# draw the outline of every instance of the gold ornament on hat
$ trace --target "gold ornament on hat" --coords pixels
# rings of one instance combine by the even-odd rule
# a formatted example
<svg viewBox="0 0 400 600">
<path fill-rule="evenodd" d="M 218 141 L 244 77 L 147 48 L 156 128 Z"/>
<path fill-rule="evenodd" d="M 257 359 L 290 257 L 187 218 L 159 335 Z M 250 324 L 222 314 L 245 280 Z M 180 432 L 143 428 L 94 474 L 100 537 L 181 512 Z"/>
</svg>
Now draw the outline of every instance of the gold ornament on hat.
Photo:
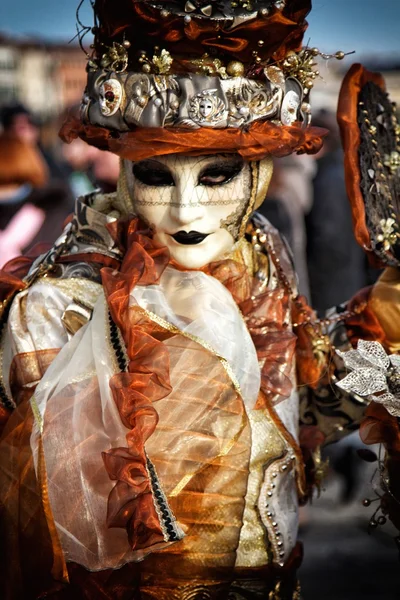
<svg viewBox="0 0 400 600">
<path fill-rule="evenodd" d="M 346 56 L 354 52 L 345 53 L 342 51 L 338 51 L 334 54 L 326 54 L 322 52 L 317 48 L 309 48 L 308 46 L 303 48 L 298 52 L 290 51 L 279 65 L 282 69 L 286 77 L 294 77 L 304 86 L 306 94 L 314 85 L 314 80 L 321 75 L 317 69 L 318 64 L 315 61 L 316 57 L 320 56 L 321 58 L 326 59 L 336 58 L 337 60 L 341 60 Z"/>
<path fill-rule="evenodd" d="M 162 49 L 160 53 L 153 56 L 152 62 L 157 70 L 158 74 L 168 74 L 170 70 L 173 60 L 170 54 L 166 49 Z"/>
<path fill-rule="evenodd" d="M 221 79 L 225 79 L 228 77 L 227 70 L 219 58 L 211 58 L 209 54 L 205 53 L 201 58 L 191 60 L 190 64 L 197 68 L 197 74 L 205 75 L 207 76 L 218 75 Z"/>
<path fill-rule="evenodd" d="M 142 71 L 147 74 L 165 75 L 169 73 L 173 63 L 173 59 L 168 51 L 164 49 L 160 50 L 157 45 L 154 49 L 154 54 L 151 60 L 145 51 L 140 52 L 139 62 L 142 66 Z"/>
<path fill-rule="evenodd" d="M 100 66 L 115 72 L 120 73 L 124 72 L 127 68 L 128 64 L 128 54 L 127 49 L 130 45 L 130 43 L 124 40 L 124 44 L 120 44 L 114 41 L 111 47 L 105 47 L 107 51 L 103 54 L 100 60 Z"/>
</svg>

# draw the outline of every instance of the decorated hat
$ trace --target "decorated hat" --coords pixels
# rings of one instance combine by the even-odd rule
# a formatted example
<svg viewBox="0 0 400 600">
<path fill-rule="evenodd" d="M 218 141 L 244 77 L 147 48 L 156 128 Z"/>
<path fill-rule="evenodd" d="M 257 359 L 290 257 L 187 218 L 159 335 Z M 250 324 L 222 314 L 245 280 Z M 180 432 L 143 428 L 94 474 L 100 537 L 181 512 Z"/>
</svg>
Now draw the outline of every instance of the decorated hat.
<svg viewBox="0 0 400 600">
<path fill-rule="evenodd" d="M 77 136 L 101 148 L 110 150 L 129 160 L 138 160 L 155 155 L 181 152 L 196 154 L 214 152 L 238 152 L 248 160 L 258 160 L 268 155 L 283 156 L 291 153 L 316 152 L 322 144 L 323 130 L 311 126 L 310 91 L 318 74 L 315 60 L 318 55 L 328 58 L 316 48 L 302 47 L 302 39 L 307 26 L 306 17 L 311 7 L 311 0 L 95 0 L 93 4 L 95 17 L 94 38 L 87 64 L 88 80 L 81 107 L 80 119 L 71 117 L 62 129 L 62 137 L 67 141 Z M 345 55 L 339 51 L 335 56 L 340 59 Z"/>
</svg>

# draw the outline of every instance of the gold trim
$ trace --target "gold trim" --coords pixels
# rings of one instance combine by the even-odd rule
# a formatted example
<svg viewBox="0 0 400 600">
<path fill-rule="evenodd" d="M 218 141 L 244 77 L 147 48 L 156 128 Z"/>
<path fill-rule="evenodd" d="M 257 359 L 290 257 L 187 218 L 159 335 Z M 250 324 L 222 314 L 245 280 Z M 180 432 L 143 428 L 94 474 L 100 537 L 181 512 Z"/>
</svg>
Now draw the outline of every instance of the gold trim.
<svg viewBox="0 0 400 600">
<path fill-rule="evenodd" d="M 163 328 L 175 334 L 181 335 L 197 343 L 211 353 L 216 356 L 229 376 L 236 391 L 243 400 L 243 398 L 240 386 L 231 366 L 227 360 L 216 352 L 212 346 L 200 338 L 191 334 L 184 332 L 177 327 L 155 314 L 141 307 L 137 306 L 135 309 L 143 314 Z"/>
<path fill-rule="evenodd" d="M 122 216 L 135 213 L 134 212 L 133 202 L 130 193 L 128 185 L 125 163 L 124 159 L 120 157 L 120 171 L 117 186 L 116 202 L 114 203 L 121 212 Z"/>
<path fill-rule="evenodd" d="M 31 408 L 36 422 L 39 428 L 40 434 L 42 434 L 43 433 L 44 423 L 38 406 L 36 402 L 35 396 L 33 395 L 30 400 Z"/>
<path fill-rule="evenodd" d="M 258 193 L 258 186 L 259 166 L 258 162 L 251 162 L 252 183 L 252 187 L 250 201 L 245 214 L 243 218 L 239 233 L 238 239 L 242 238 L 245 234 L 248 221 L 254 209 Z"/>
<path fill-rule="evenodd" d="M 69 583 L 69 578 L 67 566 L 55 523 L 54 518 L 50 504 L 48 488 L 47 474 L 42 436 L 40 433 L 38 441 L 38 483 L 40 487 L 42 504 L 45 517 L 47 523 L 53 551 L 53 563 L 51 573 L 54 579 L 59 580 L 65 583 Z"/>
</svg>

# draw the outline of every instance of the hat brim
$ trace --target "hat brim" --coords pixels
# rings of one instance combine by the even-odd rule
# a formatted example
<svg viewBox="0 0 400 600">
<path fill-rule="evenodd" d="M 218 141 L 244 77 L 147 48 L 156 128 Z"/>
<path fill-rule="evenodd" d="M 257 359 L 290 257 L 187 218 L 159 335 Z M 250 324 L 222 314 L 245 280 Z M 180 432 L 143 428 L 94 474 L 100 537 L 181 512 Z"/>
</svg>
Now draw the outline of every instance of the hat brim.
<svg viewBox="0 0 400 600">
<path fill-rule="evenodd" d="M 303 128 L 299 125 L 283 126 L 266 121 L 253 123 L 245 129 L 228 128 L 224 129 L 202 128 L 197 129 L 169 128 L 140 128 L 127 132 L 114 131 L 96 126 L 83 124 L 78 118 L 70 116 L 64 124 L 59 135 L 67 144 L 78 137 L 97 148 L 109 151 L 127 160 L 137 161 L 159 155 L 178 154 L 203 155 L 221 153 L 239 153 L 245 160 L 252 161 L 261 160 L 267 156 L 283 157 L 295 152 L 299 154 L 314 154 L 322 147 L 323 139 L 328 132 L 324 129 L 315 127 Z"/>
</svg>

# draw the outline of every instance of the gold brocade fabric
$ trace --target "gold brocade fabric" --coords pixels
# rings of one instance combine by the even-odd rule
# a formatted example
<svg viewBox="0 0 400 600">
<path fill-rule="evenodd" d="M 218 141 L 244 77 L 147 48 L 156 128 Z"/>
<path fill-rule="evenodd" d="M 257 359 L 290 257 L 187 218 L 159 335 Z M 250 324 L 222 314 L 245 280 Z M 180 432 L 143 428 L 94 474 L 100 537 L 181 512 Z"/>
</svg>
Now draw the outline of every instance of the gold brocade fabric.
<svg viewBox="0 0 400 600">
<path fill-rule="evenodd" d="M 58 353 L 60 349 L 50 349 L 46 350 L 39 350 L 34 352 L 22 353 L 16 355 L 13 360 L 10 370 L 10 387 L 13 399 L 18 405 L 25 399 L 29 399 L 33 393 L 37 385 Z"/>
<path fill-rule="evenodd" d="M 269 563 L 270 559 L 268 555 L 266 540 L 266 533 L 256 508 L 260 493 L 261 486 L 263 482 L 265 468 L 285 452 L 286 446 L 278 430 L 265 409 L 252 410 L 249 414 L 252 436 L 250 467 L 242 526 L 237 554 L 236 564 L 242 567 L 252 567 L 265 565 Z"/>
<path fill-rule="evenodd" d="M 67 330 L 62 319 L 68 311 L 69 306 L 77 300 L 87 307 L 87 318 L 81 320 L 81 325 L 89 319 L 91 311 L 102 288 L 99 284 L 80 278 L 58 279 L 45 276 L 38 279 L 34 286 L 19 294 L 12 306 L 8 324 L 8 334 L 2 340 L 0 361 L 1 367 L 1 376 L 11 396 L 14 403 L 19 404 L 22 400 L 30 397 L 49 366 L 68 339 Z"/>
</svg>

